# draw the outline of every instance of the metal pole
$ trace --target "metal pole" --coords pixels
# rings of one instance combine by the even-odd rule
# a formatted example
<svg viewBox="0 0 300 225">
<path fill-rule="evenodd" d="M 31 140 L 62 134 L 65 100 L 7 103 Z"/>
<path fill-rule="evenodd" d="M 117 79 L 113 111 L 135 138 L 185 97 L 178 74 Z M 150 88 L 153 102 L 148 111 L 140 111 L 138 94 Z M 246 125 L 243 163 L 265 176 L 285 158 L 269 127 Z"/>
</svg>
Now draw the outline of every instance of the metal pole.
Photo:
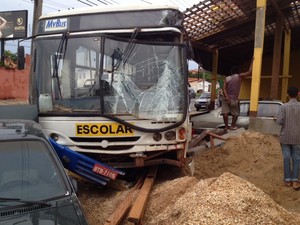
<svg viewBox="0 0 300 225">
<path fill-rule="evenodd" d="M 29 103 L 37 104 L 35 103 L 37 102 L 33 102 L 33 96 L 35 96 L 37 94 L 34 88 L 32 87 L 35 87 L 35 80 L 33 76 L 33 72 L 34 64 L 33 60 L 35 48 L 34 47 L 34 41 L 33 43 L 34 38 L 32 38 L 31 45 L 31 65 L 30 69 L 29 86 Z M 42 10 L 43 0 L 34 0 L 34 10 L 33 21 L 32 36 L 36 35 L 37 33 L 37 24 L 38 20 L 42 14 Z"/>
<path fill-rule="evenodd" d="M 32 35 L 34 36 L 37 32 L 37 24 L 38 20 L 42 14 L 43 0 L 34 0 L 34 9 L 33 22 Z"/>
<path fill-rule="evenodd" d="M 1 63 L 5 64 L 4 63 L 4 50 L 5 46 L 4 48 L 5 42 L 2 38 L 1 40 Z"/>
<path fill-rule="evenodd" d="M 287 100 L 287 92 L 288 86 L 289 70 L 290 58 L 291 40 L 291 30 L 288 30 L 288 32 L 285 32 L 284 52 L 283 69 L 282 86 L 281 100 L 284 102 L 288 101 Z"/>
<path fill-rule="evenodd" d="M 216 92 L 216 84 L 217 78 L 218 62 L 218 55 L 219 57 L 218 51 L 216 48 L 213 52 L 213 65 L 211 77 L 211 100 L 210 109 L 214 109 L 215 108 Z"/>
</svg>

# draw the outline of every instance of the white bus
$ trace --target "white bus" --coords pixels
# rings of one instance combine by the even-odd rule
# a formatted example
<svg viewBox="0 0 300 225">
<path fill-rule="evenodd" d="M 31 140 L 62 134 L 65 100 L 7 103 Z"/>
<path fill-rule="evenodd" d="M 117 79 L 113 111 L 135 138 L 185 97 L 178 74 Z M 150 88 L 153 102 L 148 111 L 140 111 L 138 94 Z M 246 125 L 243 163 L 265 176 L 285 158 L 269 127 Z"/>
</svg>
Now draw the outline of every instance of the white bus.
<svg viewBox="0 0 300 225">
<path fill-rule="evenodd" d="M 184 41 L 183 22 L 183 16 L 177 8 L 168 6 L 139 5 L 132 7 L 127 6 L 93 7 L 57 12 L 41 16 L 38 22 L 37 33 L 33 41 L 33 56 L 32 65 L 30 103 L 37 104 L 39 121 L 46 134 L 58 143 L 76 151 L 117 168 L 130 168 L 161 164 L 167 164 L 181 167 L 185 165 L 189 159 L 187 153 L 188 143 L 191 139 L 191 125 L 188 114 L 187 46 Z"/>
</svg>

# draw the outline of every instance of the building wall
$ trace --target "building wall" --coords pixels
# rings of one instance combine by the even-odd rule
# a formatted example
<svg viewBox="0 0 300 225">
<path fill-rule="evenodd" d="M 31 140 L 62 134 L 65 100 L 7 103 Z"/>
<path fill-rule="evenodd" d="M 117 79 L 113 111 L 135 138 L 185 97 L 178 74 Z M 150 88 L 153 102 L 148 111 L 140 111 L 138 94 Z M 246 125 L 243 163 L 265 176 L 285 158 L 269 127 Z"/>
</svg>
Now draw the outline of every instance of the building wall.
<svg viewBox="0 0 300 225">
<path fill-rule="evenodd" d="M 273 55 L 263 56 L 261 75 L 262 77 L 260 83 L 260 89 L 259 93 L 260 93 L 259 97 L 263 99 L 270 99 L 271 93 L 271 81 L 272 71 L 272 67 Z M 291 77 L 288 82 L 288 86 L 293 86 L 291 85 L 298 87 L 300 90 L 300 49 L 292 49 L 291 52 L 292 50 L 290 57 L 290 63 L 289 74 Z M 243 99 L 250 99 L 251 87 L 251 78 L 246 78 L 243 82 L 241 87 L 240 98 Z M 279 78 L 278 94 L 277 99 L 281 99 L 282 85 L 282 78 Z M 281 77 L 283 73 L 283 58 L 281 58 L 280 75 Z M 263 77 L 265 76 L 270 76 L 268 77 Z"/>
<path fill-rule="evenodd" d="M 13 69 L 3 68 L 5 67 L 0 67 L 0 99 L 3 100 L 12 99 L 27 100 L 29 95 L 29 82 L 30 62 L 30 58 L 27 54 L 26 59 L 26 65 L 24 70 Z"/>
</svg>

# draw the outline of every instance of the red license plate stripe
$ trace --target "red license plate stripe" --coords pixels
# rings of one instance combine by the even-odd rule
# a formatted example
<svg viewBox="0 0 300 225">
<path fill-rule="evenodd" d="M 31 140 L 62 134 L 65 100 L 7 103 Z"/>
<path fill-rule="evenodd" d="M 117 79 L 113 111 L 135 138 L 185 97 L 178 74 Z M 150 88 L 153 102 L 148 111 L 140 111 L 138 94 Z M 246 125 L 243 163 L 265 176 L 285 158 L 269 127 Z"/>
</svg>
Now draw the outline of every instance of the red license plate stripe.
<svg viewBox="0 0 300 225">
<path fill-rule="evenodd" d="M 115 180 L 118 174 L 118 173 L 109 169 L 104 167 L 104 166 L 97 164 L 95 164 L 92 171 L 98 174 L 102 175 L 111 179 Z"/>
</svg>

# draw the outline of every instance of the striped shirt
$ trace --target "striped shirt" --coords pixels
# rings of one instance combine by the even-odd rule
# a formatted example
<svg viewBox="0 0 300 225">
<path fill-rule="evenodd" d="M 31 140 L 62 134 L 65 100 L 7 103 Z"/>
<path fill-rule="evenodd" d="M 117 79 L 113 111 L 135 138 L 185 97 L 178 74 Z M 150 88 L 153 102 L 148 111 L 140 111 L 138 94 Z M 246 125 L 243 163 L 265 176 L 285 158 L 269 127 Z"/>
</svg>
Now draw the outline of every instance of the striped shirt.
<svg viewBox="0 0 300 225">
<path fill-rule="evenodd" d="M 281 127 L 280 136 L 280 143 L 284 144 L 299 145 L 300 143 L 300 102 L 299 102 L 294 98 L 292 98 L 286 103 L 282 105 L 279 111 L 277 118 L 277 123 L 283 127 Z"/>
</svg>

